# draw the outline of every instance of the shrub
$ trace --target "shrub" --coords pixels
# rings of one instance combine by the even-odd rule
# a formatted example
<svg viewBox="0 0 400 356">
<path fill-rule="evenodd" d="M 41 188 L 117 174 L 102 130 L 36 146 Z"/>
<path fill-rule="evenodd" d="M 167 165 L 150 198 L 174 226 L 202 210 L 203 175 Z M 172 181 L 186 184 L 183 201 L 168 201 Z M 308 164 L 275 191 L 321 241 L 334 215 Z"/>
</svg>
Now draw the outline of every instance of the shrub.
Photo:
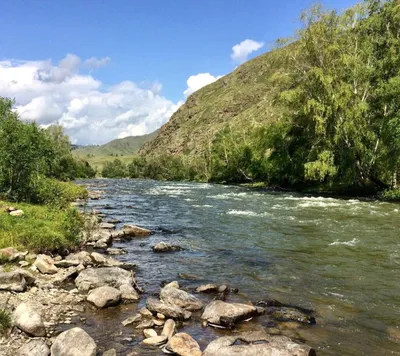
<svg viewBox="0 0 400 356">
<path fill-rule="evenodd" d="M 88 196 L 88 192 L 84 187 L 68 182 L 63 182 L 43 177 L 40 177 L 35 180 L 33 189 L 32 198 L 32 202 L 42 204 L 46 204 L 55 207 L 63 208 L 67 207 L 69 203 L 77 199 L 86 199 Z"/>
<path fill-rule="evenodd" d="M 398 189 L 388 189 L 381 192 L 380 196 L 383 200 L 390 201 L 400 201 L 400 189 L 396 188 Z"/>
</svg>

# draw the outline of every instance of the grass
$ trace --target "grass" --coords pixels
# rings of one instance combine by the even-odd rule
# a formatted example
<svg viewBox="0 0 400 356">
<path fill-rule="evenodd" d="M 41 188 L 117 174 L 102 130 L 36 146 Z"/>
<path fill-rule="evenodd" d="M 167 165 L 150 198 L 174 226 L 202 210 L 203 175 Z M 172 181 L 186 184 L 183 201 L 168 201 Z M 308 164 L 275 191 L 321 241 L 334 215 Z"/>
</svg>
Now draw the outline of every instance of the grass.
<svg viewBox="0 0 400 356">
<path fill-rule="evenodd" d="M 63 209 L 42 205 L 33 205 L 25 203 L 14 204 L 6 201 L 0 201 L 0 248 L 9 247 L 14 247 L 18 249 L 29 250 L 38 252 L 53 251 L 62 248 L 72 248 L 78 245 L 80 241 L 80 235 L 83 228 L 83 221 L 79 212 L 71 208 Z M 11 216 L 6 212 L 6 208 L 11 205 L 24 211 L 23 217 L 15 217 Z"/>
<path fill-rule="evenodd" d="M 3 309 L 0 309 L 0 335 L 2 334 L 6 334 L 7 330 L 11 328 L 12 322 L 10 313 Z"/>
</svg>

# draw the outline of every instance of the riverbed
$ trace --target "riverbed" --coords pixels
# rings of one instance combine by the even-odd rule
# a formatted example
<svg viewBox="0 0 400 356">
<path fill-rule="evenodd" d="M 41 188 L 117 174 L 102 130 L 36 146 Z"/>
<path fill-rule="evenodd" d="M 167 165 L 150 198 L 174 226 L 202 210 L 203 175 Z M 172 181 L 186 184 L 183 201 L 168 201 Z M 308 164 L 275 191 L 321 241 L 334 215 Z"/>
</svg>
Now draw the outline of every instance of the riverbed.
<svg viewBox="0 0 400 356">
<path fill-rule="evenodd" d="M 400 206 L 382 202 L 307 196 L 290 193 L 268 193 L 234 186 L 143 180 L 88 180 L 79 182 L 99 187 L 93 188 L 104 193 L 100 200 L 89 202 L 88 208 L 101 210 L 107 217 L 122 220 L 121 225 L 132 224 L 151 229 L 155 232 L 152 236 L 113 245 L 126 249 L 129 253 L 119 258 L 137 264 L 137 280 L 146 289 L 146 295 L 159 292 L 161 282 L 177 280 L 187 289 L 206 283 L 225 283 L 240 290 L 235 298 L 254 302 L 267 298 L 273 298 L 281 302 L 315 310 L 317 325 L 284 331 L 285 333 L 314 347 L 319 355 L 400 355 L 400 277 Z M 87 327 L 93 327 L 98 342 L 106 348 L 114 345 L 117 341 L 128 346 L 137 345 L 137 337 L 110 330 L 127 316 L 132 315 L 135 306 L 122 306 L 100 314 L 88 315 Z M 191 324 L 181 326 L 199 341 L 201 347 L 226 332 Z M 182 246 L 185 251 L 163 254 L 154 254 L 150 248 L 161 240 Z M 155 354 L 150 350 L 144 350 L 140 354 Z"/>
</svg>

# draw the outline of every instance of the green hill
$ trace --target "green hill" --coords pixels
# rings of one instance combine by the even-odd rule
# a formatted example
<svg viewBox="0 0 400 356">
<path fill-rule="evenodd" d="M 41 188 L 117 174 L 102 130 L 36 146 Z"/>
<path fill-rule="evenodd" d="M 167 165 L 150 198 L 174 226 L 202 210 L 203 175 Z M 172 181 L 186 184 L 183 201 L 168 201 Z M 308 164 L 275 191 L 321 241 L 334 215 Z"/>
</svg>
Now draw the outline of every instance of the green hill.
<svg viewBox="0 0 400 356">
<path fill-rule="evenodd" d="M 277 87 L 282 84 L 282 78 L 285 74 L 285 67 L 283 63 L 283 50 L 281 49 L 260 56 L 243 64 L 230 74 L 203 88 L 191 95 L 186 102 L 159 131 L 158 135 L 144 145 L 139 152 L 143 155 L 176 154 L 183 154 L 195 155 L 200 153 L 209 147 L 217 132 L 228 126 L 233 130 L 247 128 L 264 124 L 279 116 L 281 112 L 280 106 L 276 103 Z"/>
<path fill-rule="evenodd" d="M 158 131 L 142 136 L 132 136 L 114 140 L 102 145 L 76 146 L 72 152 L 74 157 L 83 159 L 89 162 L 92 167 L 101 170 L 107 161 L 113 161 L 116 157 L 125 163 L 130 163 L 133 157 L 144 143 L 150 140 L 157 135 Z"/>
</svg>

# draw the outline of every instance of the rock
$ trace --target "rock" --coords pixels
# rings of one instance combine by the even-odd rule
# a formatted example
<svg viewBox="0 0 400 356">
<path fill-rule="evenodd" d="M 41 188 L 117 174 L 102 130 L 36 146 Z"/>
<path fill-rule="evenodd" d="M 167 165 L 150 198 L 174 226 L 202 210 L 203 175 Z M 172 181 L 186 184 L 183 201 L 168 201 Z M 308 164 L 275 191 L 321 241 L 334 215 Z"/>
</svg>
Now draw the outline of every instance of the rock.
<svg viewBox="0 0 400 356">
<path fill-rule="evenodd" d="M 196 290 L 196 292 L 201 293 L 212 293 L 219 292 L 219 289 L 217 285 L 215 284 L 206 284 L 208 285 L 203 285 L 199 286 Z"/>
<path fill-rule="evenodd" d="M 253 306 L 248 305 L 239 303 L 227 303 L 219 300 L 215 300 L 208 304 L 205 309 L 201 317 L 201 319 L 205 320 L 209 323 L 220 325 L 228 327 L 232 327 L 236 323 L 240 321 L 245 320 L 254 316 L 257 315 L 257 309 Z"/>
<path fill-rule="evenodd" d="M 119 248 L 108 248 L 106 251 L 107 254 L 112 255 L 123 255 L 127 253 L 128 252 L 124 250 Z"/>
<path fill-rule="evenodd" d="M 175 245 L 170 244 L 163 241 L 156 244 L 156 245 L 152 247 L 153 252 L 158 253 L 169 252 L 173 252 L 180 251 L 184 250 L 181 246 Z"/>
<path fill-rule="evenodd" d="M 178 277 L 185 280 L 200 280 L 200 277 L 197 276 L 192 274 L 182 273 L 178 273 Z"/>
<path fill-rule="evenodd" d="M 145 329 L 144 328 L 143 333 L 145 337 L 145 338 L 149 338 L 153 337 L 158 336 L 157 332 L 153 329 Z"/>
<path fill-rule="evenodd" d="M 79 253 L 73 254 L 68 255 L 65 259 L 67 261 L 72 261 L 76 263 L 85 265 L 85 266 L 93 264 L 93 262 L 90 253 L 86 251 L 80 251 Z"/>
<path fill-rule="evenodd" d="M 152 312 L 148 309 L 144 307 L 142 308 L 141 308 L 139 312 L 143 317 L 148 318 L 152 318 L 153 316 Z"/>
<path fill-rule="evenodd" d="M 49 256 L 45 255 L 41 254 L 43 255 L 38 255 L 35 262 L 34 261 L 34 266 L 37 267 L 40 272 L 44 274 L 54 274 L 58 272 L 58 268 L 54 265 L 55 261 Z"/>
<path fill-rule="evenodd" d="M 145 320 L 144 320 L 136 326 L 136 329 L 146 329 L 151 328 L 155 325 L 153 320 L 149 319 Z"/>
<path fill-rule="evenodd" d="M 100 229 L 92 232 L 87 239 L 87 241 L 93 242 L 104 241 L 106 244 L 110 244 L 112 240 L 113 236 L 111 235 L 113 235 L 112 231 L 105 229 Z"/>
<path fill-rule="evenodd" d="M 27 283 L 24 275 L 21 273 L 14 271 L 12 272 L 0 272 L 0 290 L 3 290 L 17 292 L 23 292 L 25 291 L 27 287 Z"/>
<path fill-rule="evenodd" d="M 106 264 L 107 260 L 102 254 L 96 252 L 92 252 L 90 255 L 94 263 L 95 264 L 102 265 Z"/>
<path fill-rule="evenodd" d="M 78 260 L 69 260 L 63 259 L 65 260 L 55 261 L 54 264 L 55 266 L 60 268 L 64 268 L 75 267 L 81 264 L 82 263 Z"/>
<path fill-rule="evenodd" d="M 156 315 L 158 319 L 163 320 L 165 319 L 165 315 L 161 314 L 162 313 L 157 313 Z"/>
<path fill-rule="evenodd" d="M 154 325 L 162 327 L 160 326 L 163 326 L 165 324 L 165 320 L 153 319 L 153 321 Z"/>
<path fill-rule="evenodd" d="M 140 314 L 135 314 L 137 315 L 128 318 L 123 321 L 122 320 L 122 325 L 125 326 L 127 326 L 133 324 L 142 320 L 142 315 Z"/>
<path fill-rule="evenodd" d="M 315 351 L 308 346 L 296 343 L 284 336 L 270 336 L 264 332 L 253 332 L 255 333 L 238 334 L 240 335 L 221 337 L 211 342 L 207 347 L 202 356 L 234 356 L 232 355 L 249 356 L 316 356 Z"/>
<path fill-rule="evenodd" d="M 101 355 L 104 356 L 117 356 L 117 354 L 115 349 L 111 349 L 106 351 Z"/>
<path fill-rule="evenodd" d="M 92 338 L 83 330 L 81 328 L 75 327 L 64 332 L 57 336 L 51 348 L 51 356 L 96 356 L 97 348 L 96 344 Z"/>
<path fill-rule="evenodd" d="M 143 343 L 147 345 L 158 346 L 165 344 L 167 341 L 168 340 L 167 337 L 163 336 L 155 336 L 153 337 L 147 338 L 143 340 Z"/>
<path fill-rule="evenodd" d="M 303 324 L 308 324 L 312 325 L 316 324 L 315 318 L 296 308 L 290 307 L 270 307 L 266 310 L 268 315 L 269 315 L 274 319 L 281 322 L 288 322 L 292 321 L 297 322 Z"/>
<path fill-rule="evenodd" d="M 138 293 L 133 287 L 131 284 L 124 284 L 120 286 L 119 289 L 121 293 L 122 300 L 127 301 L 137 301 L 140 299 L 140 295 Z"/>
<path fill-rule="evenodd" d="M 100 229 L 104 229 L 109 230 L 115 229 L 115 225 L 111 223 L 100 223 L 99 226 Z"/>
<path fill-rule="evenodd" d="M 178 333 L 170 339 L 166 347 L 167 350 L 181 356 L 201 356 L 202 354 L 199 344 L 189 335 L 185 333 Z"/>
<path fill-rule="evenodd" d="M 87 301 L 95 305 L 96 307 L 101 308 L 116 305 L 120 302 L 121 298 L 121 293 L 118 289 L 111 287 L 107 286 L 103 286 L 92 290 L 87 297 Z"/>
<path fill-rule="evenodd" d="M 178 306 L 174 305 L 170 305 L 155 298 L 150 297 L 146 301 L 147 308 L 152 312 L 156 313 L 160 313 L 164 315 L 169 318 L 180 320 L 186 320 L 190 318 L 192 313 Z"/>
<path fill-rule="evenodd" d="M 46 343 L 43 341 L 39 339 L 34 339 L 32 340 L 31 340 L 20 348 L 17 353 L 18 356 L 47 356 L 50 354 L 50 350 Z"/>
<path fill-rule="evenodd" d="M 165 322 L 161 335 L 167 336 L 168 339 L 170 339 L 173 335 L 175 332 L 175 328 L 176 326 L 174 320 L 170 319 L 169 319 Z"/>
<path fill-rule="evenodd" d="M 0 249 L 0 260 L 6 260 L 12 262 L 19 260 L 23 260 L 28 253 L 28 251 L 24 252 L 20 252 L 12 247 L 10 247 L 6 248 Z"/>
<path fill-rule="evenodd" d="M 78 276 L 75 281 L 76 286 L 79 291 L 88 291 L 92 289 L 107 285 L 118 289 L 122 285 L 127 284 L 131 284 L 135 283 L 132 273 L 120 268 L 116 267 L 103 267 L 101 268 L 89 268 L 82 271 Z"/>
<path fill-rule="evenodd" d="M 172 281 L 174 282 L 171 282 L 167 284 L 164 285 L 164 287 L 178 288 L 179 289 L 180 287 L 178 282 L 176 281 Z"/>
<path fill-rule="evenodd" d="M 118 219 L 109 219 L 107 222 L 111 224 L 115 224 L 122 223 L 122 221 Z"/>
<path fill-rule="evenodd" d="M 67 281 L 68 280 L 76 278 L 79 272 L 84 269 L 83 265 L 81 265 L 74 267 L 70 267 L 66 269 L 62 269 L 58 271 L 53 280 L 53 284 L 56 285 L 61 285 Z"/>
<path fill-rule="evenodd" d="M 171 305 L 177 306 L 187 310 L 192 311 L 200 310 L 203 306 L 201 301 L 197 297 L 177 288 L 165 286 L 165 287 L 161 289 L 160 296 L 161 301 Z"/>
<path fill-rule="evenodd" d="M 39 337 L 46 336 L 46 332 L 44 323 L 40 314 L 35 310 L 33 306 L 28 303 L 21 303 L 16 309 L 13 314 L 14 325 L 29 335 Z"/>
<path fill-rule="evenodd" d="M 22 217 L 24 214 L 23 210 L 16 210 L 12 211 L 8 214 L 14 217 Z"/>
<path fill-rule="evenodd" d="M 143 228 L 133 225 L 125 225 L 123 229 L 124 235 L 127 237 L 141 237 L 148 236 L 152 234 L 152 231 L 147 229 Z"/>
</svg>

